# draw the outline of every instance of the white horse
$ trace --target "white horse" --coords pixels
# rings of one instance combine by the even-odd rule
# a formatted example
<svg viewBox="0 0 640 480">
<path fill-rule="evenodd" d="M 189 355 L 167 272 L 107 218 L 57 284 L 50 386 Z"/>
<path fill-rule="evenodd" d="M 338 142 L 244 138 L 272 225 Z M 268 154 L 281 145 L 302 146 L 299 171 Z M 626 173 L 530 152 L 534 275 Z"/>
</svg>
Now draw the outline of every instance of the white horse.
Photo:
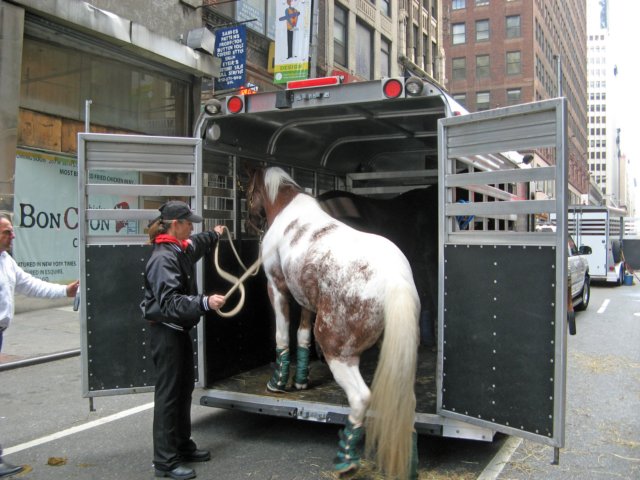
<svg viewBox="0 0 640 480">
<path fill-rule="evenodd" d="M 267 228 L 261 247 L 269 294 L 276 316 L 276 369 L 268 384 L 270 391 L 284 392 L 289 378 L 289 300 L 291 296 L 307 311 L 316 313 L 314 336 L 335 379 L 345 392 L 351 409 L 347 424 L 341 432 L 338 453 L 334 463 L 335 470 L 340 473 L 356 470 L 360 467 L 359 446 L 366 420 L 366 452 L 374 455 L 377 465 L 392 478 L 406 479 L 410 473 L 414 438 L 415 398 L 414 387 L 417 361 L 419 300 L 409 263 L 400 250 L 391 242 L 380 236 L 360 232 L 336 220 L 323 211 L 315 199 L 308 195 L 281 168 L 251 171 L 247 190 L 248 226 L 266 221 Z M 303 320 L 298 331 L 296 388 L 306 388 L 311 337 L 311 320 L 309 314 Z M 384 333 L 371 391 L 363 380 L 359 369 L 360 355 L 377 342 Z"/>
</svg>

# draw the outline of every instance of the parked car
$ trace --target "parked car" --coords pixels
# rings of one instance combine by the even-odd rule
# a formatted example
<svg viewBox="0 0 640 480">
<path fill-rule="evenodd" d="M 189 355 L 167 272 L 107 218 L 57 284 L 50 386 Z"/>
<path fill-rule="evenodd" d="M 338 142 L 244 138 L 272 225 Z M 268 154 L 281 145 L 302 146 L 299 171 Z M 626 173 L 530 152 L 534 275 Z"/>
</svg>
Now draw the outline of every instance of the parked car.
<svg viewBox="0 0 640 480">
<path fill-rule="evenodd" d="M 586 310 L 590 300 L 590 285 L 589 262 L 585 256 L 592 253 L 591 247 L 587 246 L 578 247 L 575 242 L 572 236 L 568 237 L 568 262 L 569 282 L 575 310 Z"/>
</svg>

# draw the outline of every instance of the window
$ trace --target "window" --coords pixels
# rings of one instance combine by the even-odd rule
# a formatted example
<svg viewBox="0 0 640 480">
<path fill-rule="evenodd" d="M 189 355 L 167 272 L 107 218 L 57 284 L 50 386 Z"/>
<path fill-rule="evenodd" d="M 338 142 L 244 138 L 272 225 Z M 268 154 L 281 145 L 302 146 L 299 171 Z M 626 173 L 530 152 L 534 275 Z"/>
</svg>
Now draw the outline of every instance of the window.
<svg viewBox="0 0 640 480">
<path fill-rule="evenodd" d="M 517 75 L 521 73 L 521 51 L 516 51 L 514 52 L 507 52 L 506 57 L 506 71 L 507 75 Z"/>
<path fill-rule="evenodd" d="M 423 35 L 422 48 L 422 59 L 423 63 L 422 64 L 425 70 L 427 70 L 428 66 L 428 57 L 430 50 L 430 44 L 429 39 L 427 35 Z"/>
<path fill-rule="evenodd" d="M 454 94 L 452 97 L 454 100 L 458 102 L 461 106 L 466 107 L 466 94 L 462 93 L 458 94 Z"/>
<path fill-rule="evenodd" d="M 368 80 L 373 79 L 372 73 L 373 57 L 372 55 L 373 51 L 373 32 L 362 23 L 358 22 L 356 25 L 356 59 L 355 74 Z"/>
<path fill-rule="evenodd" d="M 391 4 L 390 0 L 381 0 L 381 10 L 384 15 L 388 17 L 391 17 Z"/>
<path fill-rule="evenodd" d="M 512 105 L 521 103 L 521 91 L 520 87 L 515 89 L 507 89 L 507 105 Z"/>
<path fill-rule="evenodd" d="M 275 27 L 277 23 L 276 12 L 276 3 L 270 0 L 238 0 L 235 4 L 235 20 L 242 22 L 247 22 L 247 27 L 271 38 L 275 40 Z M 233 3 L 226 8 L 221 9 L 221 13 L 227 14 L 233 17 Z"/>
<path fill-rule="evenodd" d="M 452 24 L 452 45 L 464 44 L 466 41 L 466 28 L 465 23 Z"/>
<path fill-rule="evenodd" d="M 466 0 L 453 0 L 452 5 L 452 10 L 464 9 L 466 6 Z"/>
<path fill-rule="evenodd" d="M 20 107 L 48 114 L 61 116 L 79 121 L 84 121 L 84 103 L 79 99 L 92 98 L 91 122 L 146 135 L 183 136 L 189 131 L 188 123 L 190 90 L 188 81 L 163 73 L 141 62 L 128 64 L 110 49 L 93 46 L 91 53 L 75 49 L 76 38 L 58 35 L 59 44 L 28 38 L 24 40 L 21 82 Z"/>
<path fill-rule="evenodd" d="M 480 42 L 489 40 L 489 19 L 482 19 L 484 20 L 479 20 L 475 22 L 476 32 L 476 42 Z"/>
<path fill-rule="evenodd" d="M 347 44 L 348 34 L 347 36 L 348 12 L 344 9 L 336 4 L 334 14 L 334 62 L 343 66 L 348 67 Z"/>
<path fill-rule="evenodd" d="M 490 55 L 477 55 L 476 58 L 476 78 L 490 78 Z"/>
<path fill-rule="evenodd" d="M 438 62 L 437 64 L 438 55 L 437 46 L 436 44 L 432 42 L 431 45 L 431 59 L 432 75 L 434 78 L 438 78 L 438 77 L 439 72 L 437 68 Z"/>
<path fill-rule="evenodd" d="M 506 16 L 506 38 L 517 38 L 521 36 L 521 19 L 520 15 L 516 15 L 512 16 Z"/>
<path fill-rule="evenodd" d="M 380 71 L 381 77 L 390 77 L 390 55 L 391 43 L 387 40 L 381 37 L 381 46 L 380 67 Z"/>
<path fill-rule="evenodd" d="M 476 107 L 477 111 L 486 110 L 490 108 L 490 92 L 477 92 L 476 97 Z"/>
<path fill-rule="evenodd" d="M 452 80 L 464 80 L 466 77 L 466 57 L 461 57 L 459 58 L 454 58 L 452 61 Z"/>
<path fill-rule="evenodd" d="M 489 0 L 475 0 L 475 4 L 476 6 L 480 6 L 489 5 Z"/>
</svg>

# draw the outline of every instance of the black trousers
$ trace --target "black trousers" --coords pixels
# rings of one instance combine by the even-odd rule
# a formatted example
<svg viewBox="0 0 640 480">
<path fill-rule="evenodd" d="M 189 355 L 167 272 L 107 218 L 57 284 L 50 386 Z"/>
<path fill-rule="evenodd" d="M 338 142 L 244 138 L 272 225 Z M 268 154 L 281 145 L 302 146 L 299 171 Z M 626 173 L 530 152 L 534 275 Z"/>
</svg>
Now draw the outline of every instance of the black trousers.
<svg viewBox="0 0 640 480">
<path fill-rule="evenodd" d="M 159 470 L 172 470 L 181 463 L 181 454 L 187 454 L 196 450 L 196 445 L 191 439 L 191 403 L 195 380 L 193 347 L 191 337 L 188 332 L 178 331 L 162 324 L 150 324 L 150 348 L 157 375 L 155 387 L 153 431 L 154 465 Z"/>
<path fill-rule="evenodd" d="M 288 54 L 287 58 L 292 58 L 293 56 L 292 49 L 293 51 L 293 45 L 294 31 L 292 30 L 287 30 L 287 42 Z"/>
</svg>

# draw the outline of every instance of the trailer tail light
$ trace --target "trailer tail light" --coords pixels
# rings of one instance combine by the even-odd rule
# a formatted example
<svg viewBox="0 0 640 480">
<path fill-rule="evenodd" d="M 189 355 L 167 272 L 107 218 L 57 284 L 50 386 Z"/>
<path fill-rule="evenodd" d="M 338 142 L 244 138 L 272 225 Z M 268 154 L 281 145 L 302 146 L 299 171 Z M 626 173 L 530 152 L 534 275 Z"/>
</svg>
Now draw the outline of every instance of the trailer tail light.
<svg viewBox="0 0 640 480">
<path fill-rule="evenodd" d="M 403 94 L 404 90 L 404 84 L 402 79 L 394 78 L 386 79 L 383 84 L 383 93 L 385 97 L 390 98 L 398 98 Z"/>
<path fill-rule="evenodd" d="M 287 82 L 287 90 L 293 90 L 317 87 L 333 86 L 341 84 L 343 77 L 339 76 L 332 76 L 328 77 L 321 77 Z"/>
<path fill-rule="evenodd" d="M 232 96 L 227 98 L 226 107 L 227 105 L 227 111 L 234 114 L 243 112 L 245 107 L 245 102 L 243 96 Z"/>
</svg>

